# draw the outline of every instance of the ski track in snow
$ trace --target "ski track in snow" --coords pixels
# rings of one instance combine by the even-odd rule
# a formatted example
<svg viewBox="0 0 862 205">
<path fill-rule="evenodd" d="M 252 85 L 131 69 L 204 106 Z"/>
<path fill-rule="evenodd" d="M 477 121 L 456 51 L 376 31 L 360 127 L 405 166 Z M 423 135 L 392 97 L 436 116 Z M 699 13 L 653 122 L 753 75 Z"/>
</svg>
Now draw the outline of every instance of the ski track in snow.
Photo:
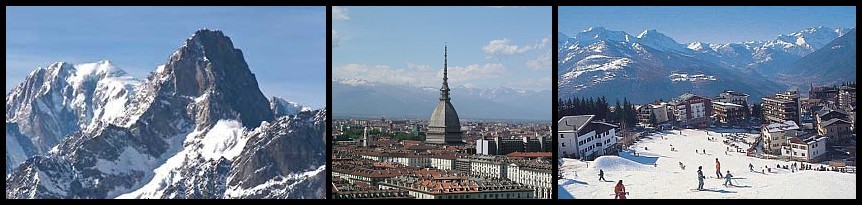
<svg viewBox="0 0 862 205">
<path fill-rule="evenodd" d="M 788 170 L 775 169 L 776 164 L 789 165 L 794 162 L 749 157 L 744 153 L 730 152 L 725 156 L 726 146 L 721 142 L 725 139 L 715 132 L 711 131 L 709 136 L 702 130 L 682 130 L 684 135 L 679 135 L 679 131 L 675 131 L 655 134 L 650 138 L 645 138 L 633 146 L 639 155 L 659 157 L 654 168 L 651 164 L 642 164 L 614 156 L 604 156 L 594 161 L 584 162 L 572 159 L 564 159 L 562 166 L 563 178 L 557 182 L 574 198 L 612 199 L 613 188 L 617 181 L 622 180 L 629 194 L 627 198 L 662 198 L 666 199 L 707 198 L 766 198 L 770 199 L 789 198 L 856 198 L 856 174 L 821 171 L 800 171 L 793 173 Z M 735 186 L 723 187 L 724 179 L 715 179 L 715 158 L 720 158 L 722 175 L 730 170 Z M 696 171 L 698 166 L 703 166 L 703 172 L 706 177 L 704 188 L 709 191 L 692 191 L 698 184 Z M 604 169 L 606 183 L 598 180 L 599 168 Z M 772 173 L 762 174 L 758 172 L 765 166 L 772 166 Z M 695 154 L 694 149 L 701 150 L 706 149 L 707 154 Z M 753 164 L 757 173 L 749 171 L 748 163 Z M 708 141 L 706 137 L 715 137 L 719 140 Z M 679 166 L 679 161 L 686 166 L 684 171 Z M 671 144 L 678 151 L 670 151 Z"/>
</svg>

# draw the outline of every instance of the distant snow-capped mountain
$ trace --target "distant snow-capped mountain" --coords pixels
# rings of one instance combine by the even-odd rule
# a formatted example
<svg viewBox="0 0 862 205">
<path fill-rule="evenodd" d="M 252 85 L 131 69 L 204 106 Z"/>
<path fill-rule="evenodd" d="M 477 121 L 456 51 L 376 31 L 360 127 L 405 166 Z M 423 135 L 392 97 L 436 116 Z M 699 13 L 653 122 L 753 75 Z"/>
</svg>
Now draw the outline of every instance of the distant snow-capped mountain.
<svg viewBox="0 0 862 205">
<path fill-rule="evenodd" d="M 290 102 L 282 98 L 278 97 L 272 97 L 270 100 L 270 108 L 275 116 L 295 115 L 303 111 L 310 111 L 311 109 L 295 102 Z"/>
<path fill-rule="evenodd" d="M 343 79 L 333 79 L 333 108 L 335 117 L 377 117 L 381 116 L 396 118 L 428 118 L 439 100 L 439 88 L 427 88 L 371 82 L 359 84 L 347 84 Z M 450 85 L 452 102 L 462 119 L 486 119 L 545 120 L 550 119 L 551 103 L 551 95 L 550 90 L 540 91 L 518 90 L 504 87 L 488 88 L 466 88 L 462 86 Z M 355 79 L 347 82 L 357 82 Z"/>
<path fill-rule="evenodd" d="M 718 44 L 712 44 L 701 42 L 682 44 L 656 30 L 650 29 L 641 33 L 636 37 L 621 31 L 613 31 L 598 26 L 579 32 L 572 37 L 562 34 L 558 40 L 559 50 L 559 82 L 560 98 L 575 95 L 604 95 L 614 98 L 628 97 L 638 102 L 650 101 L 656 98 L 668 98 L 683 92 L 692 92 L 710 96 L 727 89 L 747 92 L 753 95 L 755 100 L 764 94 L 782 90 L 785 86 L 773 82 L 775 75 L 793 61 L 802 57 L 825 45 L 830 41 L 844 34 L 844 29 L 837 29 L 818 27 L 778 36 L 776 39 L 764 42 L 749 42 Z"/>
<path fill-rule="evenodd" d="M 199 30 L 184 42 L 157 71 L 144 80 L 134 80 L 106 61 L 93 64 L 75 65 L 60 63 L 35 71 L 7 96 L 7 163 L 6 198 L 313 198 L 323 198 L 325 185 L 325 152 L 324 130 L 326 110 L 285 110 L 286 105 L 278 102 L 278 116 L 258 87 L 257 80 L 246 63 L 242 54 L 221 31 Z M 47 145 L 46 137 L 56 137 L 55 145 Z M 10 164 L 10 158 L 23 158 L 21 164 Z M 10 140 L 15 145 L 22 149 L 10 149 Z M 45 146 L 41 149 L 25 149 L 28 147 Z M 38 121 L 27 120 L 37 116 Z"/>
<path fill-rule="evenodd" d="M 12 89 L 6 98 L 7 141 L 6 146 L 7 153 L 12 149 L 11 155 L 7 154 L 7 174 L 10 168 L 22 162 L 28 157 L 38 154 L 44 154 L 73 132 L 103 123 L 114 123 L 125 114 L 127 106 L 135 94 L 137 87 L 141 82 L 115 66 L 106 60 L 100 62 L 80 64 L 75 65 L 63 62 L 54 63 L 44 68 L 39 68 L 30 73 L 21 84 Z M 9 135 L 10 129 L 14 130 L 12 135 L 17 136 L 10 139 Z"/>
<path fill-rule="evenodd" d="M 790 66 L 779 73 L 779 81 L 802 88 L 802 90 L 807 90 L 811 83 L 821 86 L 826 85 L 838 85 L 842 83 L 856 81 L 856 29 L 854 28 L 849 32 L 821 47 L 814 52 L 794 62 Z"/>
</svg>

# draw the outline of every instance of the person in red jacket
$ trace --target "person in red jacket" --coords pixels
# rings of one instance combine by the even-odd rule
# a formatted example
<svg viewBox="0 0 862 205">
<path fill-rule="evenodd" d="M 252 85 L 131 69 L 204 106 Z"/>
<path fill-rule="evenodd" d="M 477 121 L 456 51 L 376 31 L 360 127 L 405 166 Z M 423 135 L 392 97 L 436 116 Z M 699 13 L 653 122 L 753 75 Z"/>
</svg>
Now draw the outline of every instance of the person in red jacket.
<svg viewBox="0 0 862 205">
<path fill-rule="evenodd" d="M 720 170 L 720 163 L 718 159 L 718 158 L 715 159 L 716 167 L 716 172 L 717 178 L 721 179 L 722 177 L 723 179 L 723 176 Z"/>
<path fill-rule="evenodd" d="M 623 184 L 623 180 L 619 180 L 617 185 L 616 185 L 614 189 L 615 195 L 615 199 L 619 198 L 620 199 L 626 199 L 625 195 L 627 194 L 627 193 Z"/>
</svg>

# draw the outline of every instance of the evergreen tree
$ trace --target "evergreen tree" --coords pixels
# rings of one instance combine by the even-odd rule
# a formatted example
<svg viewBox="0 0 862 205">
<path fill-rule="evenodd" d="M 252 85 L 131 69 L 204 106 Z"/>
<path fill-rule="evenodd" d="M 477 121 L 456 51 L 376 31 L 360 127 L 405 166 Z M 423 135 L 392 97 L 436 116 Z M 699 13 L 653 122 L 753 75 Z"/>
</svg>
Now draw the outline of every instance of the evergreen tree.
<svg viewBox="0 0 862 205">
<path fill-rule="evenodd" d="M 597 104 L 598 113 L 598 118 L 603 120 L 607 118 L 608 114 L 608 104 L 606 99 L 603 95 L 599 98 L 599 102 Z"/>
</svg>

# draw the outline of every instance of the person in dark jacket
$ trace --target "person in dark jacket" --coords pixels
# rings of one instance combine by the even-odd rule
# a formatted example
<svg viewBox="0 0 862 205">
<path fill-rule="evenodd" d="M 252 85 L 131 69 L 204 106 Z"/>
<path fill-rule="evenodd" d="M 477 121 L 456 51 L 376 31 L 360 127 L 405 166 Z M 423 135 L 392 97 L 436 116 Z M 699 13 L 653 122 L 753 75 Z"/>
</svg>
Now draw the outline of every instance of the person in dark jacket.
<svg viewBox="0 0 862 205">
<path fill-rule="evenodd" d="M 600 177 L 599 180 L 602 181 L 606 181 L 605 177 L 604 179 L 604 174 L 603 170 L 600 169 L 599 176 Z"/>
<path fill-rule="evenodd" d="M 698 169 L 697 173 L 698 175 L 698 190 L 703 190 L 705 176 L 703 174 L 702 170 L 702 166 L 699 166 Z"/>
</svg>

